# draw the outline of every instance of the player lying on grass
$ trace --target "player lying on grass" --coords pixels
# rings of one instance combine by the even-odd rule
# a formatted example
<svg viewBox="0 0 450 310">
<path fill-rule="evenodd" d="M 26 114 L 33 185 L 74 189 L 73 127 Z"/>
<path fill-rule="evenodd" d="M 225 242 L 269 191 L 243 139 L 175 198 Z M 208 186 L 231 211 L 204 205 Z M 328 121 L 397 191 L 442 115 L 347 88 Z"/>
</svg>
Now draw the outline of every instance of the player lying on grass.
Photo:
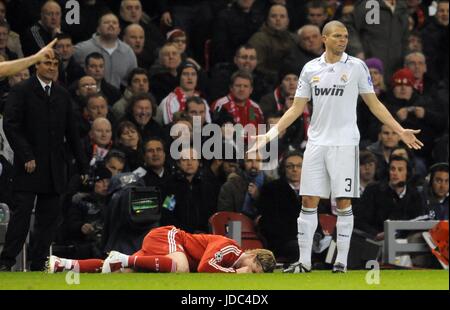
<svg viewBox="0 0 450 310">
<path fill-rule="evenodd" d="M 94 273 L 108 273 L 117 271 L 124 272 L 199 272 L 222 273 L 257 273 L 272 272 L 276 264 L 275 257 L 271 251 L 264 249 L 258 249 L 243 251 L 235 241 L 220 235 L 200 234 L 191 234 L 172 226 L 166 226 L 152 229 L 144 239 L 141 250 L 130 256 L 112 250 L 109 255 L 104 261 L 99 259 L 75 260 L 50 256 L 47 262 L 47 272 L 52 273 L 72 270 L 77 272 Z"/>
</svg>

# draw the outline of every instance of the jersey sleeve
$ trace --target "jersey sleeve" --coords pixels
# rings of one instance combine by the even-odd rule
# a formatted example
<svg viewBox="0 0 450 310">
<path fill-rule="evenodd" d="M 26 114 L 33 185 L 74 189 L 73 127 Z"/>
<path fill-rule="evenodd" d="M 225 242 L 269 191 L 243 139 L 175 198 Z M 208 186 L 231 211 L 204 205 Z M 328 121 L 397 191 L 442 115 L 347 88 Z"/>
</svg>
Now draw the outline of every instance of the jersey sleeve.
<svg viewBox="0 0 450 310">
<path fill-rule="evenodd" d="M 365 63 L 361 61 L 358 65 L 359 70 L 358 87 L 359 94 L 370 93 L 374 93 L 374 90 L 372 81 L 370 73 L 368 68 Z"/>
<path fill-rule="evenodd" d="M 198 266 L 198 272 L 215 273 L 235 273 L 236 271 L 233 266 L 242 254 L 242 251 L 233 240 L 221 240 L 210 243 L 207 247 Z"/>
<path fill-rule="evenodd" d="M 311 92 L 310 81 L 307 73 L 306 72 L 306 67 L 308 66 L 305 66 L 302 71 L 299 78 L 297 86 L 295 97 L 306 98 L 311 99 Z"/>
</svg>

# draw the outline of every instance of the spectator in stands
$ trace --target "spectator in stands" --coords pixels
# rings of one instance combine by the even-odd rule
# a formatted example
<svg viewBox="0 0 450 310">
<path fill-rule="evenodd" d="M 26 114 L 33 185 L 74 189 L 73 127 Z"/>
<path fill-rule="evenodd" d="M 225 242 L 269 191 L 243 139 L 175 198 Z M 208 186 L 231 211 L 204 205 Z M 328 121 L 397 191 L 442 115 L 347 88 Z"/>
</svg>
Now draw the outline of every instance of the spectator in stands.
<svg viewBox="0 0 450 310">
<path fill-rule="evenodd" d="M 449 172 L 448 163 L 438 163 L 430 167 L 429 185 L 423 191 L 424 198 L 426 211 L 425 212 L 429 215 L 431 220 L 449 220 L 449 204 L 448 200 L 449 194 Z"/>
<path fill-rule="evenodd" d="M 61 7 L 56 1 L 48 0 L 42 6 L 40 12 L 40 20 L 34 24 L 31 28 L 27 29 L 23 36 L 21 36 L 23 52 L 26 57 L 36 53 L 46 45 L 51 42 L 56 35 L 61 32 Z"/>
<path fill-rule="evenodd" d="M 172 174 L 171 168 L 168 164 L 166 160 L 166 149 L 165 144 L 162 138 L 156 137 L 152 137 L 147 140 L 144 146 L 144 154 L 145 168 L 147 172 L 145 176 L 143 177 L 145 182 L 146 186 L 157 186 L 161 187 L 169 178 Z"/>
<path fill-rule="evenodd" d="M 267 248 L 273 251 L 276 257 L 280 256 L 288 260 L 293 262 L 297 260 L 299 256 L 299 251 L 297 235 L 297 220 L 300 210 L 300 201 L 299 191 L 303 157 L 300 152 L 296 151 L 287 153 L 280 165 L 280 178 L 264 185 L 261 189 L 261 193 L 256 204 L 258 210 L 261 216 L 258 222 L 258 226 L 267 244 Z"/>
<path fill-rule="evenodd" d="M 138 67 L 145 68 L 149 68 L 154 62 L 156 58 L 156 50 L 151 51 L 147 51 L 144 47 L 145 47 L 145 34 L 144 30 L 141 25 L 135 24 L 129 24 L 125 29 L 123 33 L 123 41 L 131 47 L 135 54 L 137 61 Z"/>
<path fill-rule="evenodd" d="M 444 130 L 447 117 L 442 114 L 443 106 L 440 102 L 433 100 L 429 96 L 419 95 L 414 89 L 414 75 L 409 69 L 405 68 L 397 71 L 392 78 L 392 82 L 393 88 L 392 93 L 389 93 L 386 99 L 386 104 L 392 112 L 393 116 L 395 114 L 403 126 L 412 126 L 421 130 L 418 137 L 424 143 L 424 147 L 415 154 L 427 162 L 431 159 L 431 154 L 434 144 L 434 139 L 438 137 L 440 133 Z"/>
<path fill-rule="evenodd" d="M 158 103 L 169 94 L 172 90 L 176 88 L 179 82 L 177 75 L 177 69 L 182 63 L 181 59 L 181 55 L 177 47 L 172 43 L 167 43 L 163 45 L 159 52 L 159 57 L 156 63 L 151 67 L 149 72 L 150 76 L 150 83 L 152 86 L 153 92 L 156 98 Z"/>
<path fill-rule="evenodd" d="M 104 159 L 105 167 L 110 171 L 112 176 L 114 176 L 120 173 L 124 170 L 126 163 L 126 155 L 122 152 L 118 150 L 112 149 L 106 154 L 106 155 Z"/>
<path fill-rule="evenodd" d="M 368 146 L 367 150 L 373 153 L 377 158 L 377 180 L 386 180 L 388 176 L 388 165 L 392 150 L 399 145 L 400 138 L 396 132 L 395 132 L 389 127 L 383 124 L 379 125 L 379 130 L 378 141 Z"/>
<path fill-rule="evenodd" d="M 156 54 L 156 50 L 164 44 L 164 37 L 160 29 L 151 22 L 144 19 L 144 12 L 142 9 L 142 4 L 140 0 L 122 0 L 120 3 L 120 25 L 121 29 L 126 29 L 129 25 L 134 24 L 141 26 L 144 31 L 145 39 L 144 49 L 148 53 L 152 55 Z M 148 67 L 142 67 L 145 68 L 150 68 Z"/>
<path fill-rule="evenodd" d="M 86 139 L 84 139 L 83 144 L 86 157 L 89 161 L 91 166 L 94 166 L 98 162 L 103 161 L 103 160 L 111 148 L 112 146 L 112 128 L 111 124 L 108 119 L 103 117 L 99 117 L 93 121 L 92 126 Z"/>
<path fill-rule="evenodd" d="M 414 155 L 413 151 L 406 146 L 402 144 L 392 149 L 391 156 L 400 156 L 406 158 L 411 164 L 412 174 L 410 180 L 412 185 L 419 186 L 423 186 L 423 181 L 427 174 L 428 173 L 426 164 L 419 158 Z"/>
<path fill-rule="evenodd" d="M 58 81 L 67 88 L 74 82 L 80 78 L 84 75 L 84 71 L 82 67 L 78 64 L 76 62 L 73 56 L 74 52 L 74 48 L 71 35 L 61 33 L 56 36 L 58 40 L 54 47 L 57 52 L 61 58 L 61 64 L 59 70 L 59 74 Z"/>
<path fill-rule="evenodd" d="M 290 31 L 295 31 L 303 25 L 308 23 L 306 15 L 306 1 L 288 0 L 270 0 L 266 1 L 256 1 L 255 5 L 255 9 L 263 12 L 264 16 L 267 16 L 267 12 L 269 11 L 272 5 L 277 4 L 284 5 L 287 9 L 290 22 L 289 27 Z"/>
<path fill-rule="evenodd" d="M 379 127 L 380 123 L 378 119 L 371 113 L 367 105 L 360 99 L 357 106 L 357 122 L 361 137 L 361 142 L 360 144 L 363 149 L 367 144 L 371 144 L 378 140 Z M 383 64 L 381 60 L 377 58 L 370 58 L 365 61 L 370 73 L 374 90 L 376 94 L 380 101 L 384 102 L 386 96 L 387 90 L 384 80 L 384 69 Z"/>
<path fill-rule="evenodd" d="M 248 43 L 237 48 L 233 62 L 234 63 L 225 63 L 223 62 L 216 65 L 210 72 L 211 80 L 210 78 L 209 95 L 211 99 L 215 100 L 224 96 L 229 92 L 230 79 L 233 73 L 239 70 L 246 71 L 252 75 L 254 80 L 254 89 L 251 95 L 251 99 L 257 102 L 261 99 L 261 97 L 270 91 L 275 87 L 277 80 L 273 77 L 269 77 L 262 72 L 257 68 L 258 62 L 258 58 L 256 49 Z"/>
<path fill-rule="evenodd" d="M 87 96 L 86 99 L 86 105 L 83 110 L 82 118 L 79 123 L 80 129 L 80 135 L 82 138 L 88 135 L 91 128 L 93 122 L 98 118 L 107 118 L 110 122 L 114 131 L 116 127 L 116 121 L 113 115 L 109 112 L 107 99 L 105 97 L 102 93 L 95 93 Z"/>
<path fill-rule="evenodd" d="M 328 7 L 327 3 L 323 0 L 310 0 L 306 5 L 306 9 L 307 19 L 309 23 L 310 24 L 315 25 L 322 29 L 325 24 L 328 20 L 328 13 L 327 11 Z"/>
<path fill-rule="evenodd" d="M 120 90 L 116 87 L 109 83 L 105 79 L 105 61 L 103 55 L 96 52 L 94 52 L 86 56 L 84 69 L 86 74 L 92 77 L 96 80 L 97 86 L 97 91 L 103 93 L 108 100 L 107 101 L 112 104 L 118 101 L 121 97 Z"/>
<path fill-rule="evenodd" d="M 138 93 L 131 98 L 129 104 L 126 109 L 124 119 L 133 123 L 136 127 L 139 134 L 143 141 L 145 141 L 149 138 L 154 136 L 158 137 L 162 137 L 162 130 L 159 124 L 153 119 L 156 112 L 156 104 L 154 101 L 153 97 L 146 93 Z"/>
<path fill-rule="evenodd" d="M 14 53 L 19 57 L 17 58 L 21 58 L 24 56 L 23 53 L 19 34 L 11 30 L 9 30 L 8 38 L 7 42 L 7 46 L 10 51 Z M 2 21 L 7 22 L 6 17 L 7 12 L 6 11 L 7 7 L 6 6 L 5 0 L 0 0 L 0 21 Z"/>
<path fill-rule="evenodd" d="M 173 121 L 173 113 L 180 111 L 186 110 L 187 104 L 187 99 L 190 97 L 201 97 L 197 90 L 198 80 L 198 72 L 196 67 L 193 63 L 186 62 L 178 67 L 178 71 L 177 75 L 179 78 L 179 84 L 169 95 L 162 100 L 158 108 L 158 116 L 162 118 L 158 120 L 160 123 L 166 125 Z M 209 107 L 207 102 L 203 98 L 203 103 L 205 106 L 207 114 L 205 114 L 207 122 L 210 123 L 211 119 L 209 115 Z"/>
<path fill-rule="evenodd" d="M 228 63 L 232 62 L 233 58 L 236 54 L 237 49 L 248 41 L 253 34 L 258 31 L 258 30 L 264 21 L 264 17 L 263 13 L 254 7 L 255 0 L 239 0 L 234 2 L 227 8 L 220 12 L 214 26 L 214 30 L 212 40 L 212 61 L 213 65 L 219 63 Z"/>
<path fill-rule="evenodd" d="M 278 71 L 284 60 L 296 46 L 295 40 L 295 35 L 288 31 L 289 21 L 286 7 L 281 5 L 273 5 L 268 14 L 266 21 L 258 32 L 253 35 L 248 42 L 255 47 L 258 57 L 258 64 L 257 68 L 265 74 L 271 75 L 276 79 Z"/>
<path fill-rule="evenodd" d="M 152 102 L 156 102 L 156 100 L 151 93 L 149 93 L 150 88 L 148 72 L 142 68 L 134 68 L 130 73 L 128 80 L 127 87 L 124 92 L 122 98 L 113 105 L 112 111 L 117 119 L 121 119 L 125 115 L 125 111 L 130 102 L 131 98 L 135 95 L 142 93 L 147 94 L 152 98 Z"/>
<path fill-rule="evenodd" d="M 424 25 L 425 24 L 428 17 L 428 6 L 423 6 L 422 4 L 422 0 L 408 0 L 406 1 L 408 9 L 409 17 L 412 21 L 413 26 L 414 25 L 412 30 L 421 29 Z M 423 1 L 429 5 L 432 4 L 430 0 Z"/>
<path fill-rule="evenodd" d="M 384 220 L 411 220 L 419 216 L 423 215 L 424 211 L 421 198 L 415 187 L 408 184 L 408 180 L 410 176 L 409 162 L 404 157 L 392 157 L 389 164 L 389 177 L 388 181 L 378 182 L 368 186 L 365 190 L 358 203 L 358 207 L 356 208 L 355 227 L 373 236 L 375 240 L 384 240 Z"/>
<path fill-rule="evenodd" d="M 119 39 L 120 28 L 118 18 L 113 13 L 109 13 L 102 16 L 99 20 L 97 32 L 91 39 L 78 43 L 75 47 L 75 52 L 74 56 L 76 60 L 80 65 L 84 63 L 86 56 L 94 52 L 98 52 L 102 55 L 105 62 L 104 65 L 104 77 L 106 81 L 117 88 L 121 88 L 121 85 L 126 86 L 126 79 L 130 71 L 137 67 L 137 62 L 136 57 L 133 51 L 129 46 Z"/>
<path fill-rule="evenodd" d="M 359 155 L 360 177 L 360 186 L 359 190 L 361 196 L 367 187 L 368 186 L 376 181 L 377 161 L 377 157 L 371 152 L 367 150 L 362 150 Z"/>
<path fill-rule="evenodd" d="M 189 116 L 194 120 L 195 116 L 200 118 L 200 123 L 202 129 L 205 124 L 210 123 L 211 123 L 211 117 L 210 113 L 209 106 L 205 101 L 205 100 L 199 97 L 196 96 L 190 97 L 186 100 L 186 111 Z"/>
<path fill-rule="evenodd" d="M 89 192 L 79 192 L 72 197 L 72 204 L 68 211 L 66 222 L 70 242 L 75 246 L 73 257 L 78 257 L 91 258 L 89 257 L 103 258 L 105 254 L 102 247 L 102 237 L 107 204 L 108 186 L 112 173 L 102 164 L 98 164 L 93 169 L 93 175 L 91 180 L 92 184 Z"/>
<path fill-rule="evenodd" d="M 427 72 L 427 67 L 425 55 L 420 52 L 413 52 L 406 55 L 404 62 L 405 67 L 410 69 L 413 73 L 414 77 L 414 87 L 415 91 L 422 95 L 433 96 L 436 91 L 436 81 L 433 80 Z"/>
<path fill-rule="evenodd" d="M 268 115 L 275 112 L 280 111 L 285 111 L 285 104 L 286 98 L 289 98 L 290 96 L 294 96 L 297 89 L 298 77 L 299 72 L 297 67 L 289 66 L 283 66 L 280 70 L 278 79 L 279 83 L 277 87 L 271 92 L 262 97 L 259 103 L 259 105 L 264 115 Z"/>
<path fill-rule="evenodd" d="M 194 148 L 189 147 L 181 150 L 180 157 L 177 161 L 178 170 L 165 184 L 162 197 L 166 200 L 173 201 L 175 205 L 173 210 L 167 209 L 168 210 L 165 224 L 171 224 L 184 230 L 194 233 L 202 232 L 204 233 L 209 231 L 208 224 L 209 217 L 216 212 L 217 206 L 217 198 L 219 189 L 214 187 L 214 182 L 212 182 L 204 175 L 200 173 L 200 156 Z"/>
<path fill-rule="evenodd" d="M 253 79 L 251 75 L 245 71 L 237 71 L 231 76 L 230 92 L 228 96 L 223 97 L 214 102 L 211 109 L 215 112 L 219 112 L 224 109 L 233 116 L 235 123 L 243 125 L 244 127 L 248 124 L 252 124 L 257 128 L 258 124 L 264 124 L 264 116 L 258 104 L 250 99 L 251 94 L 253 90 Z"/>
<path fill-rule="evenodd" d="M 431 17 L 429 23 L 421 30 L 423 45 L 423 51 L 426 56 L 428 69 L 433 78 L 438 79 L 445 77 L 445 66 L 447 69 L 447 79 L 448 77 L 448 36 L 449 14 L 449 0 L 439 0 L 437 3 L 437 11 L 435 16 Z"/>
<path fill-rule="evenodd" d="M 261 169 L 262 160 L 259 155 L 250 157 L 248 153 L 246 153 L 245 158 L 240 170 L 236 173 L 230 174 L 227 180 L 220 190 L 217 207 L 218 211 L 222 211 L 241 212 L 254 219 L 259 213 L 256 207 L 256 202 L 259 196 L 261 188 L 268 180 Z"/>
<path fill-rule="evenodd" d="M 4 89 L 0 91 L 0 115 L 3 113 L 10 89 L 14 86 L 22 81 L 26 80 L 30 78 L 30 74 L 29 69 L 25 69 L 13 75 L 9 76 L 7 80 L 7 84 Z"/>
<path fill-rule="evenodd" d="M 350 54 L 362 59 L 376 57 L 383 61 L 385 77 L 388 82 L 394 71 L 401 67 L 408 47 L 408 15 L 405 1 L 389 0 L 385 1 L 379 1 L 380 7 L 380 22 L 376 24 L 367 24 L 366 19 L 371 10 L 365 6 L 366 2 L 362 1 L 356 2 L 353 13 L 344 21 L 349 32 L 349 43 L 347 49 Z M 387 36 L 388 32 L 391 35 Z"/>
<path fill-rule="evenodd" d="M 0 19 L 0 55 L 2 55 L 5 61 L 6 60 L 13 60 L 18 58 L 18 55 L 9 49 L 7 45 L 9 37 L 10 27 L 9 29 L 9 24 L 5 21 Z"/>
<path fill-rule="evenodd" d="M 186 32 L 180 29 L 173 29 L 172 31 L 168 32 L 166 36 L 167 38 L 167 42 L 173 43 L 179 50 L 181 54 L 182 60 L 184 62 L 189 62 L 195 65 L 197 70 L 198 70 L 202 69 L 198 62 L 191 57 L 188 56 L 190 56 L 190 52 L 187 48 L 189 42 L 187 37 Z"/>
<path fill-rule="evenodd" d="M 76 117 L 81 118 L 83 113 L 86 106 L 87 98 L 90 95 L 98 93 L 97 84 L 94 78 L 87 75 L 80 78 L 77 83 L 77 86 L 74 93 L 71 98 L 72 102 L 72 106 L 76 113 Z"/>
<path fill-rule="evenodd" d="M 319 27 L 315 25 L 306 25 L 297 30 L 297 45 L 291 51 L 289 56 L 284 61 L 285 65 L 293 66 L 293 67 L 297 68 L 298 74 L 306 63 L 320 56 L 324 51 L 322 39 L 321 32 Z"/>
<path fill-rule="evenodd" d="M 421 36 L 420 32 L 416 31 L 414 31 L 410 33 L 408 37 L 408 53 L 416 52 L 420 52 L 423 53 L 423 45 Z"/>
<path fill-rule="evenodd" d="M 144 166 L 144 160 L 142 148 L 142 139 L 139 133 L 137 126 L 133 123 L 129 121 L 125 120 L 120 122 L 117 129 L 115 140 L 114 139 L 115 144 L 114 148 L 115 148 L 123 152 L 126 156 L 127 161 L 127 165 L 124 170 L 127 171 L 133 171 L 138 168 Z"/>
</svg>

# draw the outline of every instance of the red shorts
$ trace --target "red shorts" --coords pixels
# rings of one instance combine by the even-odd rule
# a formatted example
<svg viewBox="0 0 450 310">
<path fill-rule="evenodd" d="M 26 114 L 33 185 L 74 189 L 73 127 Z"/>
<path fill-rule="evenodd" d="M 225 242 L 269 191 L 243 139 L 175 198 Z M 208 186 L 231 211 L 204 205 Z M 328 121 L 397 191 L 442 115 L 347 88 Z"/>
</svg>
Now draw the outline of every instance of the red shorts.
<svg viewBox="0 0 450 310">
<path fill-rule="evenodd" d="M 145 256 L 159 255 L 163 256 L 175 252 L 180 252 L 184 253 L 182 232 L 174 226 L 162 226 L 164 227 L 159 227 L 152 230 L 147 234 L 143 241 L 141 250 L 132 255 Z"/>
</svg>

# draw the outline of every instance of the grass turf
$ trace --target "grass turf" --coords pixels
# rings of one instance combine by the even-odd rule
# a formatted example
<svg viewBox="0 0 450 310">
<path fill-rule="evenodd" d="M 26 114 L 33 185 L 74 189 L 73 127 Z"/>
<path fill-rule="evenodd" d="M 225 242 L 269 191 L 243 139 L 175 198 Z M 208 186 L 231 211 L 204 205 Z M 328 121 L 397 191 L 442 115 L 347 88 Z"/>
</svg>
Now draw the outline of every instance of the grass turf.
<svg viewBox="0 0 450 310">
<path fill-rule="evenodd" d="M 23 290 L 45 290 L 49 289 L 64 290 L 76 290 L 80 289 L 97 290 L 181 290 L 311 290 L 436 290 L 449 290 L 449 272 L 442 270 L 381 270 L 380 275 L 380 284 L 367 285 L 366 280 L 367 271 L 350 271 L 345 274 L 333 274 L 329 271 L 315 271 L 309 274 L 284 274 L 280 273 L 266 274 L 165 274 L 136 273 L 118 274 L 79 274 L 79 285 L 67 285 L 66 278 L 74 280 L 75 276 L 66 273 L 56 274 L 48 274 L 36 272 L 20 273 L 0 273 L 0 290 L 16 289 Z"/>
</svg>

